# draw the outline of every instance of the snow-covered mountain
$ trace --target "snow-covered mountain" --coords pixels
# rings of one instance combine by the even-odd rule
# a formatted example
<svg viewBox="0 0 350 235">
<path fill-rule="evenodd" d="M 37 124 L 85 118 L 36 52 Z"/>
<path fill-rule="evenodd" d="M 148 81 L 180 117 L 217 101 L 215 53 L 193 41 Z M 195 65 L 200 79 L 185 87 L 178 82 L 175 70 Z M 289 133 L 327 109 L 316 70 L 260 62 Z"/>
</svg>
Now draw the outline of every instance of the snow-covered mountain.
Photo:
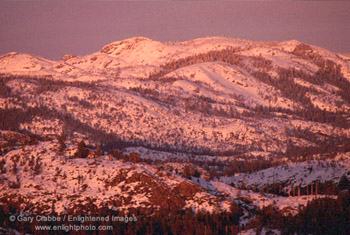
<svg viewBox="0 0 350 235">
<path fill-rule="evenodd" d="M 350 128 L 350 62 L 345 56 L 294 40 L 282 42 L 260 42 L 220 37 L 202 38 L 184 42 L 159 42 L 146 38 L 138 37 L 110 43 L 97 52 L 83 56 L 67 54 L 58 62 L 37 56 L 13 52 L 0 56 L 0 142 L 1 159 L 0 198 L 6 201 L 11 198 L 21 211 L 56 213 L 77 209 L 88 208 L 86 202 L 98 208 L 107 205 L 109 209 L 117 208 L 128 211 L 138 207 L 149 211 L 176 205 L 178 209 L 191 208 L 196 211 L 230 211 L 233 205 L 238 205 L 241 214 L 240 226 L 255 219 L 254 210 L 271 204 L 285 213 L 297 214 L 299 206 L 329 192 L 349 175 Z M 87 144 L 88 157 L 77 154 L 81 141 Z M 197 172 L 186 176 L 185 169 L 189 165 Z M 29 201 L 36 205 L 27 207 Z"/>
<path fill-rule="evenodd" d="M 24 54 L 10 53 L 0 57 L 0 73 L 24 76 L 8 77 L 6 83 L 13 96 L 22 97 L 15 101 L 3 98 L 2 107 L 19 107 L 23 101 L 27 107 L 44 107 L 63 116 L 68 114 L 72 118 L 96 130 L 114 134 L 124 141 L 142 143 L 148 147 L 169 148 L 176 150 L 195 152 L 194 148 L 199 148 L 225 152 L 265 152 L 282 153 L 286 151 L 286 143 L 290 141 L 312 147 L 315 143 L 288 135 L 287 130 L 299 127 L 303 130 L 310 130 L 313 134 L 322 133 L 319 138 L 326 136 L 348 136 L 347 119 L 349 111 L 348 88 L 350 67 L 348 62 L 331 52 L 295 41 L 279 42 L 255 42 L 227 38 L 213 37 L 178 43 L 163 43 L 144 38 L 133 38 L 107 45 L 98 52 L 85 56 L 65 56 L 63 61 L 52 61 Z M 20 123 L 20 129 L 31 129 L 35 134 L 64 133 L 66 123 L 60 117 L 45 118 L 35 115 L 29 121 Z M 334 80 L 330 72 L 342 74 L 341 78 Z M 342 120 L 332 120 L 335 113 L 340 113 Z M 315 112 L 312 118 L 303 113 Z"/>
</svg>

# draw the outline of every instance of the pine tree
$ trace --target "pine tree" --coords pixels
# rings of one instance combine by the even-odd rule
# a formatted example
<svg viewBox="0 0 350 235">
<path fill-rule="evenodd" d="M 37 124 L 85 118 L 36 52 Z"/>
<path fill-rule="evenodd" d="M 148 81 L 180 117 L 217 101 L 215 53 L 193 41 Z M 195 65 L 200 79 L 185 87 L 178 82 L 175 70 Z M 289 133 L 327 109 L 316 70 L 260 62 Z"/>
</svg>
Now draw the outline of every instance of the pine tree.
<svg viewBox="0 0 350 235">
<path fill-rule="evenodd" d="M 65 139 L 65 137 L 63 136 L 59 136 L 58 139 L 59 147 L 58 151 L 60 152 L 58 153 L 63 153 L 66 148 Z"/>
<path fill-rule="evenodd" d="M 343 190 L 348 189 L 350 188 L 350 183 L 346 175 L 342 175 L 342 176 L 338 184 L 339 189 Z"/>
<path fill-rule="evenodd" d="M 84 141 L 83 140 L 79 142 L 77 148 L 78 146 L 78 149 L 76 153 L 75 152 L 75 157 L 78 158 L 86 158 L 88 156 L 89 152 L 86 145 Z"/>
<path fill-rule="evenodd" d="M 191 167 L 190 169 L 189 165 L 185 165 L 184 169 L 183 170 L 183 177 L 190 179 L 191 177 Z"/>
</svg>

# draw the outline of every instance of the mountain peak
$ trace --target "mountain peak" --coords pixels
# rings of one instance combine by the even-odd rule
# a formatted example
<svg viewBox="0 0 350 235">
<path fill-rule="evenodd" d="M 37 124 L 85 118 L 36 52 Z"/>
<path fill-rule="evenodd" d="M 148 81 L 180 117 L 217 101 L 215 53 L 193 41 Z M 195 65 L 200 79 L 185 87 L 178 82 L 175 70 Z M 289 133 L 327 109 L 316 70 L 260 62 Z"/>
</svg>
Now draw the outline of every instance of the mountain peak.
<svg viewBox="0 0 350 235">
<path fill-rule="evenodd" d="M 110 43 L 104 46 L 100 51 L 102 53 L 104 53 L 114 55 L 118 55 L 124 50 L 128 50 L 132 49 L 137 46 L 140 42 L 146 42 L 144 41 L 152 42 L 153 40 L 149 38 L 143 37 L 132 37 L 134 38 L 124 39 L 126 40 L 117 41 Z"/>
</svg>

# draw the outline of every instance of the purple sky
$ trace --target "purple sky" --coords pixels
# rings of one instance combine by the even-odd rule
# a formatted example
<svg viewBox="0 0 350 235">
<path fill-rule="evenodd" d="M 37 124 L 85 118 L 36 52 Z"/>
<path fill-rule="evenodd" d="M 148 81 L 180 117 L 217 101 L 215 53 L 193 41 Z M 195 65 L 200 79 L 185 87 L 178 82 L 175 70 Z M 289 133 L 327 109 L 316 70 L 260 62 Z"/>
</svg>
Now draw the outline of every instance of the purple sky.
<svg viewBox="0 0 350 235">
<path fill-rule="evenodd" d="M 181 41 L 201 37 L 218 35 L 243 38 L 253 40 L 283 40 L 296 39 L 308 43 L 320 46 L 338 52 L 350 52 L 350 2 L 256 2 L 210 1 L 145 1 L 141 2 L 127 1 L 120 2 L 114 1 L 6 1 L 0 0 L 0 54 L 15 51 L 29 53 L 46 57 L 52 59 L 58 59 L 67 53 L 83 55 L 98 51 L 102 46 L 111 42 L 137 36 L 143 36 L 162 41 Z"/>
</svg>

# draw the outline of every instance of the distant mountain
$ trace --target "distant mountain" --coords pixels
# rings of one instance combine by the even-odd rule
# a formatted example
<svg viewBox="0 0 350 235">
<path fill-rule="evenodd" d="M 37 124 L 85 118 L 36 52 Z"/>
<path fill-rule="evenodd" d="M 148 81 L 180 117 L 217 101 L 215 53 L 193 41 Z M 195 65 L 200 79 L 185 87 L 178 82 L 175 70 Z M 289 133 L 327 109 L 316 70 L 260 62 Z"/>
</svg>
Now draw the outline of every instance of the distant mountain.
<svg viewBox="0 0 350 235">
<path fill-rule="evenodd" d="M 94 135 L 102 145 L 107 143 L 95 135 L 114 135 L 108 141 L 116 140 L 125 142 L 124 146 L 142 146 L 155 149 L 205 154 L 255 154 L 259 152 L 263 155 L 280 156 L 286 153 L 288 146 L 308 147 L 313 148 L 331 141 L 338 141 L 348 135 L 349 118 L 349 78 L 350 64 L 334 53 L 317 47 L 307 45 L 294 40 L 283 42 L 253 42 L 245 40 L 216 37 L 212 37 L 177 43 L 173 42 L 164 43 L 145 38 L 133 38 L 108 44 L 98 52 L 82 57 L 69 55 L 60 61 L 53 61 L 25 54 L 10 53 L 0 57 L 0 70 L 6 78 L 5 86 L 11 91 L 2 105 L 21 109 L 28 113 L 28 107 L 47 110 L 40 113 L 32 113 L 31 120 L 18 120 L 15 129 L 30 130 L 36 134 L 58 134 L 73 135 L 73 132 L 89 136 Z M 74 127 L 72 123 L 79 123 L 80 128 Z M 17 101 L 9 97 L 18 97 Z"/>
<path fill-rule="evenodd" d="M 281 42 L 260 42 L 220 37 L 202 38 L 184 42 L 160 42 L 140 37 L 110 43 L 97 52 L 84 56 L 66 54 L 59 62 L 36 56 L 13 52 L 0 56 L 0 151 L 2 158 L 0 165 L 1 209 L 6 212 L 5 201 L 11 199 L 18 211 L 58 213 L 89 208 L 87 204 L 100 209 L 106 204 L 109 209 L 129 211 L 141 208 L 144 213 L 164 208 L 177 211 L 192 209 L 198 211 L 234 213 L 229 215 L 239 219 L 233 226 L 242 226 L 253 221 L 257 211 L 270 204 L 285 214 L 297 215 L 299 204 L 306 206 L 308 201 L 326 194 L 335 195 L 348 187 L 350 140 L 350 63 L 346 56 L 294 40 Z M 29 202 L 35 203 L 26 207 Z"/>
</svg>

